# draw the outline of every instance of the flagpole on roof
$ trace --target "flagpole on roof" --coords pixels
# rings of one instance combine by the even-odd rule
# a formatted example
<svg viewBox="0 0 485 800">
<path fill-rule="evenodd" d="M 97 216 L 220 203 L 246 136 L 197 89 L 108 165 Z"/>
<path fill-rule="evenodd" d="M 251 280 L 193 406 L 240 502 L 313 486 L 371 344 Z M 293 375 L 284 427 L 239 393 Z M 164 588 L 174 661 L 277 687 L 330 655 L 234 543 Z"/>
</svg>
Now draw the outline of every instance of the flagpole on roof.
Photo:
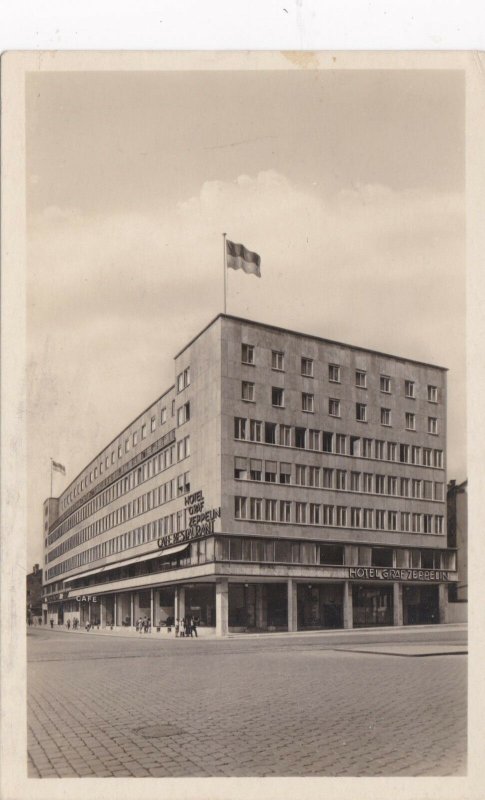
<svg viewBox="0 0 485 800">
<path fill-rule="evenodd" d="M 54 496 L 53 495 L 53 460 L 51 456 L 50 461 L 50 497 Z"/>
<path fill-rule="evenodd" d="M 226 303 L 227 281 L 227 253 L 226 238 L 227 234 L 223 233 L 223 261 L 224 283 L 224 314 L 226 314 Z"/>
</svg>

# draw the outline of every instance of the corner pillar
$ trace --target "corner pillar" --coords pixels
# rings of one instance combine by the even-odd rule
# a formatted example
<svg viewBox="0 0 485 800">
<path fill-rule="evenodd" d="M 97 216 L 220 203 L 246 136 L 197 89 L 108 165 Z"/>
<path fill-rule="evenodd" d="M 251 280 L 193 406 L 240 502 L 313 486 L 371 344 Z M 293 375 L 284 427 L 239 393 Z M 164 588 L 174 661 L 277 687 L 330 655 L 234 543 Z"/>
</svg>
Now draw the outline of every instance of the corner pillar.
<svg viewBox="0 0 485 800">
<path fill-rule="evenodd" d="M 345 581 L 343 585 L 343 627 L 346 629 L 353 629 L 353 617 L 352 594 L 352 586 L 349 581 Z"/>
<path fill-rule="evenodd" d="M 287 582 L 288 624 L 288 632 L 297 631 L 297 583 L 290 578 Z"/>
<path fill-rule="evenodd" d="M 439 584 L 438 590 L 439 592 L 439 623 L 444 624 L 448 622 L 448 588 L 446 584 Z"/>
<path fill-rule="evenodd" d="M 216 636 L 227 636 L 228 632 L 228 581 L 227 579 L 221 579 L 216 581 Z"/>
<path fill-rule="evenodd" d="M 398 583 L 393 583 L 393 626 L 403 626 L 403 588 L 402 584 Z"/>
</svg>

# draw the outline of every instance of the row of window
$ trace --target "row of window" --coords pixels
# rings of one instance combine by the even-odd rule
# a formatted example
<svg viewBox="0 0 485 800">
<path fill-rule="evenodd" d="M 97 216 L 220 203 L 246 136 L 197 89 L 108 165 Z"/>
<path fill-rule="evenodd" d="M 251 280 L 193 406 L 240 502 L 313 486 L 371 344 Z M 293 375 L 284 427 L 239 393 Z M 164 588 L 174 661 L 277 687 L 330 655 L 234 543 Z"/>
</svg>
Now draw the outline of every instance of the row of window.
<svg viewBox="0 0 485 800">
<path fill-rule="evenodd" d="M 234 460 L 234 479 L 239 480 L 263 481 L 270 483 L 290 484 L 305 487 L 368 493 L 427 500 L 444 501 L 444 486 L 443 482 L 375 474 L 366 472 L 352 471 L 308 465 L 296 464 L 236 456 Z"/>
<path fill-rule="evenodd" d="M 255 345 L 242 343 L 241 360 L 244 365 L 255 365 Z M 271 366 L 274 371 L 285 372 L 285 352 L 272 350 L 271 357 Z M 312 358 L 302 356 L 300 362 L 300 370 L 303 377 L 314 377 L 314 367 L 315 363 Z M 341 368 L 339 364 L 331 363 L 328 367 L 328 381 L 334 383 L 341 383 Z M 387 394 L 393 393 L 393 380 L 389 375 L 380 374 L 379 379 L 380 391 Z M 354 375 L 355 387 L 367 389 L 367 371 L 362 369 L 356 369 Z M 408 379 L 404 379 L 404 396 L 411 399 L 416 399 L 416 381 Z M 438 403 L 438 386 L 427 384 L 427 401 L 434 403 Z"/>
<path fill-rule="evenodd" d="M 46 557 L 46 563 L 51 562 L 68 551 L 99 535 L 152 509 L 160 506 L 190 491 L 190 473 L 186 472 L 146 493 L 134 499 L 80 530 L 52 550 Z M 182 527 L 186 528 L 186 519 Z"/>
<path fill-rule="evenodd" d="M 186 436 L 157 455 L 140 465 L 118 480 L 112 483 L 109 487 L 68 516 L 59 527 L 48 536 L 49 545 L 58 539 L 75 526 L 118 498 L 131 491 L 142 483 L 148 480 L 186 458 L 190 455 L 190 437 Z"/>
<path fill-rule="evenodd" d="M 340 544 L 323 544 L 286 540 L 277 540 L 262 538 L 247 538 L 226 536 L 216 541 L 216 560 L 237 561 L 296 563 L 302 564 L 338 566 L 342 565 L 426 569 L 454 569 L 454 557 L 453 553 L 430 549 L 413 549 L 360 546 L 350 548 Z"/>
<path fill-rule="evenodd" d="M 313 525 L 316 526 L 331 526 L 420 533 L 443 534 L 443 515 L 437 515 L 368 508 L 337 506 L 317 503 L 297 502 L 286 500 L 267 499 L 236 496 L 234 508 L 235 519 L 243 520 Z"/>
<path fill-rule="evenodd" d="M 269 444 L 343 455 L 348 455 L 365 458 L 372 458 L 410 464 L 440 468 L 443 467 L 443 450 L 416 446 L 344 434 L 292 426 L 239 417 L 234 417 L 234 438 L 238 440 Z"/>
<path fill-rule="evenodd" d="M 151 434 L 157 429 L 157 415 L 152 415 L 149 422 L 143 422 L 138 430 L 125 437 L 124 442 L 120 441 L 117 447 L 99 461 L 98 465 L 94 466 L 76 485 L 62 501 L 62 509 L 67 508 L 76 498 L 80 494 L 97 480 L 106 471 L 115 464 L 116 458 L 120 459 L 148 435 L 148 424 Z M 186 404 L 177 410 L 177 422 L 179 426 L 190 419 L 190 402 Z M 177 379 L 178 392 L 190 384 L 190 373 L 188 367 Z M 160 413 L 160 425 L 164 425 L 167 421 L 167 407 L 162 407 Z M 171 416 L 175 417 L 175 400 L 172 400 L 171 409 Z"/>
<path fill-rule="evenodd" d="M 241 388 L 241 399 L 247 402 L 256 402 L 255 387 L 254 382 L 242 381 Z M 309 413 L 315 413 L 315 395 L 304 391 L 301 395 L 301 411 Z M 285 390 L 279 387 L 271 387 L 271 400 L 273 407 L 285 408 Z M 357 402 L 355 406 L 355 420 L 361 422 L 368 422 L 368 404 Z M 334 398 L 328 398 L 328 415 L 341 418 L 341 400 Z M 380 424 L 387 426 L 392 426 L 392 409 L 380 407 Z M 406 430 L 416 431 L 416 414 L 412 412 L 405 412 L 404 417 Z M 438 435 L 438 418 L 427 416 L 427 434 Z"/>
</svg>

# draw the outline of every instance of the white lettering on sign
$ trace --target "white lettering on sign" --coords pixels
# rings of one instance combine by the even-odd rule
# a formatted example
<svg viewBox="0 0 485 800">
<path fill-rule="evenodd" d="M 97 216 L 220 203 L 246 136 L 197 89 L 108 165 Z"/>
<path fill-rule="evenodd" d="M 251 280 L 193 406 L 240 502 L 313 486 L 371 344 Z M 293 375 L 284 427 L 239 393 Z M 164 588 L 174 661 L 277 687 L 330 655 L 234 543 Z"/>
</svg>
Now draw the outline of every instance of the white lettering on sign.
<svg viewBox="0 0 485 800">
<path fill-rule="evenodd" d="M 439 581 L 450 581 L 448 570 L 429 570 L 402 568 L 356 567 L 351 567 L 349 570 L 349 578 L 365 579 L 396 580 Z"/>
</svg>

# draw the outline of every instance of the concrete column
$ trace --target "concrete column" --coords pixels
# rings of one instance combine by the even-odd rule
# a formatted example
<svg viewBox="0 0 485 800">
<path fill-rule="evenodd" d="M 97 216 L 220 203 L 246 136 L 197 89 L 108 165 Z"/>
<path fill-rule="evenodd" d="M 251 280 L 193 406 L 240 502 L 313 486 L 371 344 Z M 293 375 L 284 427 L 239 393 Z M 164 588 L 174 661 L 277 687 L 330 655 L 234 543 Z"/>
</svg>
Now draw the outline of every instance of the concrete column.
<svg viewBox="0 0 485 800">
<path fill-rule="evenodd" d="M 132 591 L 130 594 L 130 624 L 132 628 L 135 624 L 134 619 L 134 594 Z"/>
<path fill-rule="evenodd" d="M 105 627 L 106 625 L 106 599 L 105 597 L 101 597 L 100 599 L 99 597 L 99 615 L 100 627 Z"/>
<path fill-rule="evenodd" d="M 291 578 L 287 580 L 287 592 L 288 614 L 288 632 L 297 631 L 297 584 Z"/>
<path fill-rule="evenodd" d="M 263 603 L 263 584 L 257 584 L 256 587 L 256 629 L 263 629 L 265 626 L 265 621 Z"/>
<path fill-rule="evenodd" d="M 403 626 L 403 588 L 402 584 L 398 583 L 393 583 L 393 626 Z"/>
<path fill-rule="evenodd" d="M 179 620 L 185 617 L 185 586 L 179 586 L 178 589 L 179 614 Z"/>
<path fill-rule="evenodd" d="M 150 593 L 150 616 L 151 630 L 152 632 L 155 625 L 154 618 L 154 592 L 153 588 L 151 588 Z"/>
<path fill-rule="evenodd" d="M 159 620 L 159 611 L 160 607 L 159 600 L 159 589 L 153 589 L 153 599 L 152 622 L 152 627 L 157 627 Z"/>
<path fill-rule="evenodd" d="M 439 584 L 439 623 L 444 624 L 448 622 L 448 589 L 446 584 Z"/>
<path fill-rule="evenodd" d="M 174 590 L 174 618 L 175 622 L 180 621 L 179 606 L 179 587 L 175 585 Z"/>
<path fill-rule="evenodd" d="M 216 636 L 226 636 L 228 633 L 228 579 L 219 579 L 216 583 Z"/>
<path fill-rule="evenodd" d="M 353 617 L 352 594 L 352 585 L 349 581 L 345 581 L 343 585 L 343 620 L 344 628 L 349 629 L 353 628 Z"/>
</svg>

